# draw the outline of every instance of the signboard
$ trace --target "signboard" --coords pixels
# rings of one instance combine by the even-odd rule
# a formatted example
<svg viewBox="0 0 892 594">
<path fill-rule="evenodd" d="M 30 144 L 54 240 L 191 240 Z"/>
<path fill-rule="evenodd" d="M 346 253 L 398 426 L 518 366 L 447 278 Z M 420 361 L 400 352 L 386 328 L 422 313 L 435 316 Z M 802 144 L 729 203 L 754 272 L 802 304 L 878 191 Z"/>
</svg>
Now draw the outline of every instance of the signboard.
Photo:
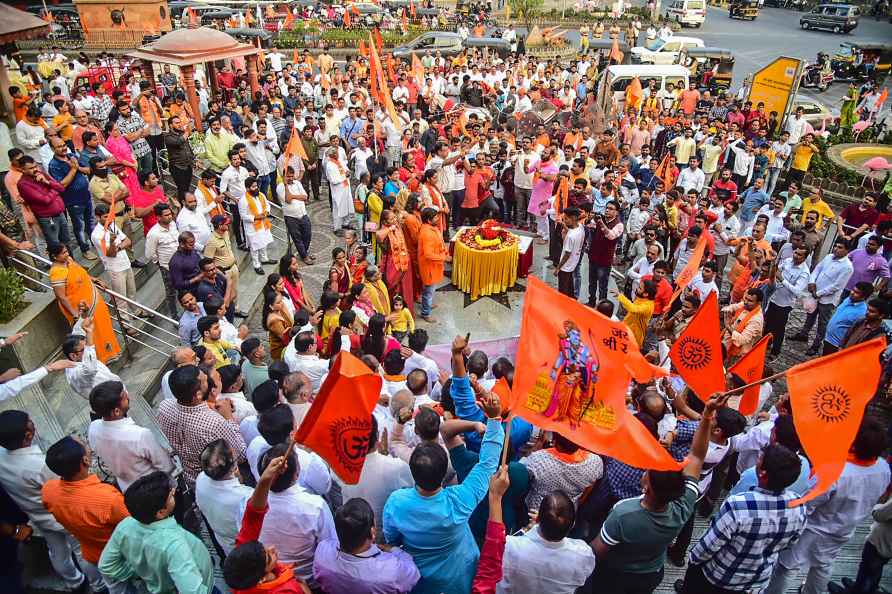
<svg viewBox="0 0 892 594">
<path fill-rule="evenodd" d="M 802 66 L 802 62 L 799 58 L 779 57 L 753 75 L 749 95 L 747 100 L 752 102 L 754 109 L 760 102 L 765 104 L 765 113 L 769 114 L 773 111 L 778 113 L 778 122 L 784 122 L 798 90 Z"/>
</svg>

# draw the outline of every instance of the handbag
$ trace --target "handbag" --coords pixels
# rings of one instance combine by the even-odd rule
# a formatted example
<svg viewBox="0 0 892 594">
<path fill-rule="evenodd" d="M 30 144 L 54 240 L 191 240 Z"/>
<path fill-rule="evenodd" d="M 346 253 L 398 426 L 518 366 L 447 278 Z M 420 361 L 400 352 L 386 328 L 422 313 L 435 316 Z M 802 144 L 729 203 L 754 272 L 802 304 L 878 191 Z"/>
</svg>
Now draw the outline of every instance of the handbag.
<svg viewBox="0 0 892 594">
<path fill-rule="evenodd" d="M 365 211 L 365 205 L 360 199 L 353 197 L 353 204 L 355 213 L 359 214 L 363 214 Z"/>
<path fill-rule="evenodd" d="M 369 233 L 373 233 L 377 231 L 379 226 L 377 222 L 371 221 L 367 221 L 364 225 L 364 231 Z"/>
</svg>

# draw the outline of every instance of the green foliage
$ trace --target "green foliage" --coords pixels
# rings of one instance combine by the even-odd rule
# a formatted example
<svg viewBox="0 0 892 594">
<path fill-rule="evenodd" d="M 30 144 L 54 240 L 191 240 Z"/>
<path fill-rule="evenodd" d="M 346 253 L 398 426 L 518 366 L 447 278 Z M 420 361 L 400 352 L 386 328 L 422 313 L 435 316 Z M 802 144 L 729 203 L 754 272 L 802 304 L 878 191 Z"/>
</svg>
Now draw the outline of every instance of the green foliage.
<svg viewBox="0 0 892 594">
<path fill-rule="evenodd" d="M 13 270 L 9 268 L 0 268 L 0 322 L 4 323 L 10 321 L 23 309 L 24 303 L 23 297 L 25 290 L 20 276 Z"/>
<path fill-rule="evenodd" d="M 507 0 L 511 9 L 511 13 L 523 22 L 526 26 L 528 30 L 531 29 L 533 19 L 540 15 L 542 7 L 544 6 L 544 0 Z"/>
</svg>

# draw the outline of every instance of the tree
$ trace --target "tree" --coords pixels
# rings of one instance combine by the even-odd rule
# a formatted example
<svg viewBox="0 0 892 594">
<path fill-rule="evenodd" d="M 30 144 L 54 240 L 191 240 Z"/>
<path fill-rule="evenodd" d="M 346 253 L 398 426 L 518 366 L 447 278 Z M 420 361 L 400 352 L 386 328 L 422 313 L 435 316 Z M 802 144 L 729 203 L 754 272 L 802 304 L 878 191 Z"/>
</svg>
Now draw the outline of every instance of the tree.
<svg viewBox="0 0 892 594">
<path fill-rule="evenodd" d="M 544 4 L 544 0 L 508 0 L 511 11 L 516 17 L 522 20 L 527 30 L 527 35 L 532 27 L 533 19 L 539 15 Z"/>
</svg>

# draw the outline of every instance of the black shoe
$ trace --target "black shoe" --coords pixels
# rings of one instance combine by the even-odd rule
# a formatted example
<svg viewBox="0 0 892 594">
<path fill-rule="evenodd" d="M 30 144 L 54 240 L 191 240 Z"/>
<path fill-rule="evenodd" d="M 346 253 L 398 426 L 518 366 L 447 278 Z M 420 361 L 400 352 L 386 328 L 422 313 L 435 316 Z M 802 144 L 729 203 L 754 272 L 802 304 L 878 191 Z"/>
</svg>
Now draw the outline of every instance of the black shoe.
<svg viewBox="0 0 892 594">
<path fill-rule="evenodd" d="M 132 267 L 137 268 L 143 268 L 147 266 L 147 263 L 139 260 L 134 260 L 131 264 Z"/>
<path fill-rule="evenodd" d="M 804 342 L 808 340 L 808 336 L 806 334 L 798 333 L 788 338 L 790 340 L 798 342 Z"/>
<path fill-rule="evenodd" d="M 267 265 L 273 265 L 278 263 L 274 260 L 264 260 L 263 259 L 262 264 Z"/>
<path fill-rule="evenodd" d="M 254 266 L 254 271 L 259 275 L 264 275 L 266 274 L 263 268 L 259 266 L 255 267 Z"/>
<path fill-rule="evenodd" d="M 237 317 L 243 318 L 247 318 L 249 314 L 245 312 L 236 310 L 234 313 L 234 316 Z"/>
<path fill-rule="evenodd" d="M 819 350 L 817 347 L 809 347 L 806 352 L 807 357 L 808 356 L 814 356 L 818 354 Z"/>
<path fill-rule="evenodd" d="M 830 594 L 845 594 L 849 592 L 849 589 L 835 582 L 828 582 L 827 589 Z"/>
<path fill-rule="evenodd" d="M 682 579 L 678 579 L 673 583 L 673 587 L 675 591 L 675 592 L 680 593 L 683 591 L 684 587 L 684 580 Z"/>
<path fill-rule="evenodd" d="M 686 563 L 686 551 L 677 551 L 670 547 L 667 551 L 667 556 L 670 561 L 674 566 L 679 567 L 684 567 Z"/>
<path fill-rule="evenodd" d="M 244 244 L 237 244 L 237 249 L 241 250 L 242 251 L 249 251 L 249 248 Z"/>
</svg>

